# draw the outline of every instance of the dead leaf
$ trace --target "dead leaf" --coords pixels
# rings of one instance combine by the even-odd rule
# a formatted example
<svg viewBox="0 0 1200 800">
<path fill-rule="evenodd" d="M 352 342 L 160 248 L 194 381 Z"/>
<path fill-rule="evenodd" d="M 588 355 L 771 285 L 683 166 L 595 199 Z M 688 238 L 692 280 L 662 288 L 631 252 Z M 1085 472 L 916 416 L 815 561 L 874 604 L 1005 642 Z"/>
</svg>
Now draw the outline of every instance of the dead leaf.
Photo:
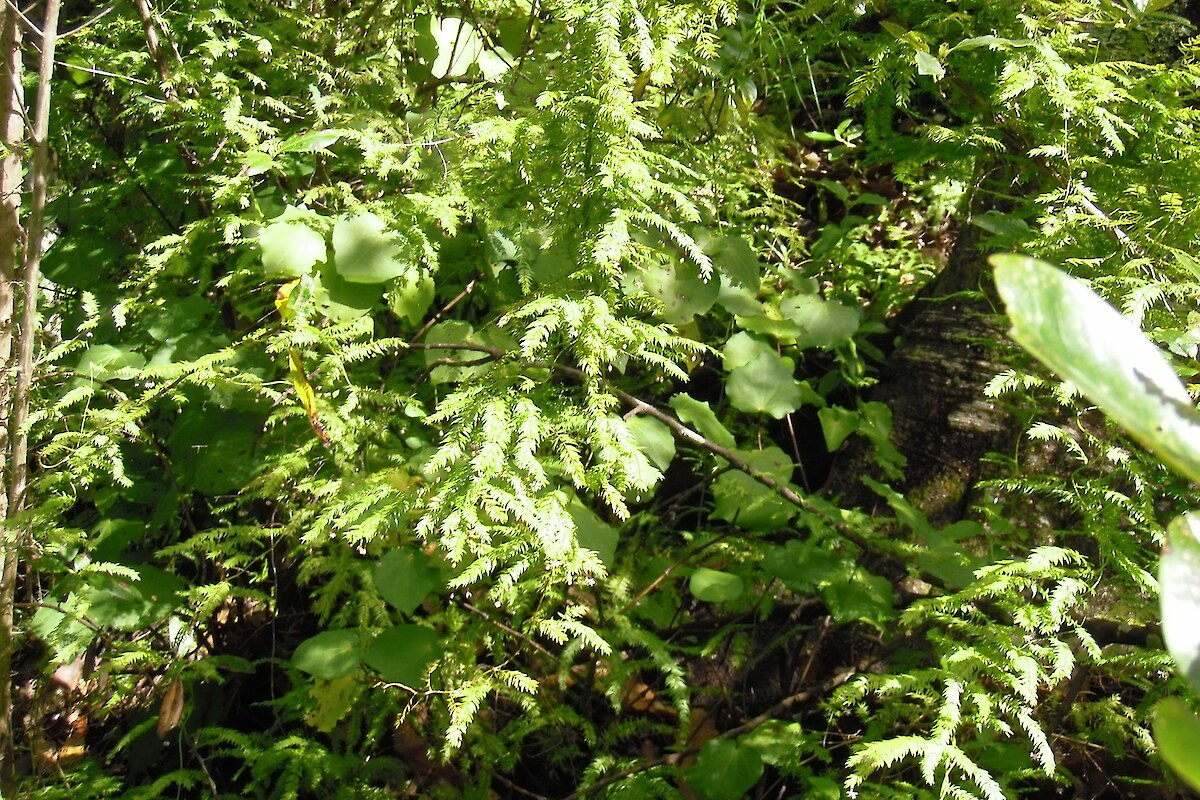
<svg viewBox="0 0 1200 800">
<path fill-rule="evenodd" d="M 160 739 L 165 737 L 168 733 L 178 727 L 183 713 L 185 696 L 183 684 L 178 677 L 171 682 L 164 695 L 160 709 L 156 731 Z"/>
</svg>

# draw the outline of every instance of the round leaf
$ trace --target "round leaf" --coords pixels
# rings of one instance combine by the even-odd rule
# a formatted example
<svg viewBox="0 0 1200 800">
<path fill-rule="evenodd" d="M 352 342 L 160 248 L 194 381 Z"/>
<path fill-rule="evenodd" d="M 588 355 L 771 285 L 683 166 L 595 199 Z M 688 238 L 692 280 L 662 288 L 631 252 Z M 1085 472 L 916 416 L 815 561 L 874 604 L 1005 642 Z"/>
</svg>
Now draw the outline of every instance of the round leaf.
<svg viewBox="0 0 1200 800">
<path fill-rule="evenodd" d="M 386 629 L 378 635 L 363 655 L 363 661 L 378 673 L 383 680 L 416 688 L 423 683 L 428 669 L 441 651 L 438 634 L 432 630 L 418 625 L 406 624 Z"/>
<path fill-rule="evenodd" d="M 858 329 L 861 315 L 857 309 L 834 302 L 825 300 L 815 295 L 800 295 L 783 299 L 780 304 L 780 312 L 803 329 L 796 337 L 796 344 L 802 348 L 816 347 L 829 348 L 849 340 Z"/>
<path fill-rule="evenodd" d="M 740 576 L 730 573 L 701 567 L 696 569 L 692 574 L 689 583 L 689 587 L 693 595 L 701 601 L 714 603 L 731 602 L 741 597 L 745 589 L 744 581 Z"/>
<path fill-rule="evenodd" d="M 352 630 L 335 630 L 320 633 L 306 640 L 299 645 L 292 657 L 292 663 L 297 669 L 324 680 L 336 680 L 352 673 L 357 667 L 361 659 L 358 635 Z"/>
<path fill-rule="evenodd" d="M 706 743 L 701 749 L 692 768 L 686 773 L 689 786 L 707 800 L 740 800 L 761 778 L 763 771 L 763 761 L 757 750 L 751 747 L 743 747 L 732 741 L 724 739 L 714 739 Z"/>
<path fill-rule="evenodd" d="M 672 264 L 652 266 L 645 270 L 642 283 L 647 291 L 663 303 L 665 320 L 675 324 L 683 324 L 710 310 L 715 303 L 720 291 L 720 281 L 714 276 L 706 280 L 697 265 L 689 261 L 682 261 Z"/>
<path fill-rule="evenodd" d="M 310 273 L 314 265 L 326 260 L 326 246 L 324 237 L 306 225 L 295 222 L 276 222 L 266 227 L 260 234 L 258 240 L 263 253 L 263 268 L 267 278 L 298 278 Z"/>
<path fill-rule="evenodd" d="M 777 355 L 771 347 L 745 333 L 739 333 L 732 336 L 725 347 L 724 356 L 726 369 L 731 371 L 725 385 L 731 402 L 739 410 L 754 412 L 765 412 L 779 420 L 802 405 L 801 392 L 793 376 L 794 364 L 791 360 Z"/>
<path fill-rule="evenodd" d="M 347 282 L 362 284 L 381 284 L 405 274 L 413 265 L 413 259 L 385 231 L 385 222 L 374 213 L 366 212 L 353 217 L 341 220 L 334 225 L 333 236 L 334 260 L 338 274 Z"/>
</svg>

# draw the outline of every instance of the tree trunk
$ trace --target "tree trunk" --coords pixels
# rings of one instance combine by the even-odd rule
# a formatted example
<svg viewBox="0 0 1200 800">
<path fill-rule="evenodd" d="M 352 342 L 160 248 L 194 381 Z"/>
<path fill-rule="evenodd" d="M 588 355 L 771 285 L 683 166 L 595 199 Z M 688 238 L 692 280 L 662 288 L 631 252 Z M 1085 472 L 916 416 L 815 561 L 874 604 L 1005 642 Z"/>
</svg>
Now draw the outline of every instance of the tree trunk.
<svg viewBox="0 0 1200 800">
<path fill-rule="evenodd" d="M 24 243 L 19 276 L 14 274 L 10 286 L 21 280 L 21 321 L 14 337 L 13 328 L 13 299 L 10 293 L 5 338 L 0 347 L 8 347 L 8 365 L 15 366 L 16 384 L 1 397 L 7 424 L 4 524 L 0 555 L 0 756 L 0 786 L 9 794 L 15 782 L 16 752 L 13 721 L 12 663 L 15 644 L 14 625 L 14 602 L 20 556 L 30 538 L 29 531 L 11 523 L 24 507 L 28 472 L 28 435 L 24 425 L 28 416 L 37 329 L 37 305 L 49 161 L 49 115 L 60 0 L 47 0 L 42 36 L 34 125 L 29 145 L 32 153 L 26 182 L 30 197 L 28 222 L 22 233 L 19 217 L 19 186 L 5 184 L 4 210 L 0 220 L 0 238 L 0 246 L 14 246 L 19 239 Z M 20 86 L 20 43 L 16 19 L 10 4 L 5 4 L 4 46 L 4 81 Z M 14 123 L 12 117 L 24 113 L 19 88 L 12 88 L 6 95 L 3 119 L 6 137 Z M 19 164 L 4 163 L 3 181 L 19 177 Z M 12 270 L 16 252 L 0 250 L 6 268 Z M 23 147 L 11 148 L 9 159 L 16 160 Z M 17 208 L 9 207 L 16 198 Z"/>
<path fill-rule="evenodd" d="M 1005 339 L 1005 324 L 990 296 L 992 291 L 984 254 L 979 252 L 980 230 L 965 222 L 956 240 L 948 264 L 931 289 L 907 315 L 911 321 L 901 327 L 901 343 L 887 361 L 870 399 L 888 404 L 893 416 L 891 440 L 907 460 L 904 480 L 895 487 L 937 527 L 960 519 L 965 511 L 971 486 L 980 478 L 981 459 L 989 452 L 1006 448 L 1018 432 L 1011 418 L 984 398 L 983 387 L 1005 367 L 994 358 L 993 349 Z M 846 507 L 870 508 L 883 501 L 859 480 L 863 474 L 885 481 L 874 463 L 872 444 L 857 436 L 838 457 L 825 487 L 825 494 L 839 497 Z"/>
</svg>

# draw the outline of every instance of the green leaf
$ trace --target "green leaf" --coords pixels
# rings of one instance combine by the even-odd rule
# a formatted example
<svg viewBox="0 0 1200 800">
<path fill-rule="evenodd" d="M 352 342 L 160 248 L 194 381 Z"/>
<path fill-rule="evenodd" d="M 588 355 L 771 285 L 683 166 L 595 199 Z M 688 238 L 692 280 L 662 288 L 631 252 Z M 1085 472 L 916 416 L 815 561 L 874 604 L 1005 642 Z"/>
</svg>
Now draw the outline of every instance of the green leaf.
<svg viewBox="0 0 1200 800">
<path fill-rule="evenodd" d="M 181 479 L 203 494 L 210 495 L 226 494 L 240 489 L 253 478 L 263 463 L 253 455 L 263 419 L 256 414 L 195 405 L 188 408 L 178 419 L 169 439 L 172 463 Z"/>
<path fill-rule="evenodd" d="M 371 212 L 365 212 L 352 217 L 340 220 L 334 226 L 333 235 L 334 260 L 338 274 L 348 282 L 359 284 L 380 284 L 401 276 L 415 267 L 412 248 L 400 246 L 395 239 L 387 234 L 385 221 Z"/>
<path fill-rule="evenodd" d="M 140 369 L 146 362 L 144 357 L 130 348 L 111 345 L 95 345 L 85 350 L 75 368 L 78 374 L 96 380 L 111 380 L 125 369 Z"/>
<path fill-rule="evenodd" d="M 377 636 L 363 655 L 363 661 L 378 673 L 383 680 L 417 689 L 423 684 L 429 667 L 441 652 L 440 637 L 436 631 L 415 624 L 405 624 L 386 629 Z"/>
<path fill-rule="evenodd" d="M 619 539 L 618 531 L 576 500 L 568 504 L 567 510 L 576 526 L 576 538 L 580 546 L 594 551 L 603 563 L 610 568 L 615 565 L 616 546 Z"/>
<path fill-rule="evenodd" d="M 1200 690 L 1200 586 L 1200 512 L 1191 512 L 1173 520 L 1168 526 L 1166 544 L 1159 566 L 1159 583 L 1162 611 L 1163 636 L 1168 650 L 1175 659 L 1184 675 Z"/>
<path fill-rule="evenodd" d="M 817 347 L 830 348 L 849 340 L 859 328 L 861 315 L 858 309 L 823 299 L 815 295 L 801 295 L 786 298 L 780 302 L 780 309 L 785 318 L 790 319 L 802 328 L 802 333 L 796 337 L 796 344 L 801 348 Z"/>
<path fill-rule="evenodd" d="M 277 165 L 274 159 L 270 154 L 260 151 L 249 151 L 243 160 L 241 173 L 245 176 L 255 176 L 266 172 L 276 167 Z"/>
<path fill-rule="evenodd" d="M 1200 416 L 1186 390 L 1161 352 L 1143 335 L 1139 328 L 1079 281 L 1047 263 L 1023 256 L 997 255 L 991 257 L 998 288 L 1013 324 L 1012 337 L 1041 361 L 1077 387 L 1140 442 L 1193 481 L 1200 482 Z"/>
<path fill-rule="evenodd" d="M 1154 738 L 1161 756 L 1193 789 L 1200 790 L 1200 717 L 1177 698 L 1168 698 L 1159 703 L 1155 709 L 1153 726 Z"/>
<path fill-rule="evenodd" d="M 686 771 L 686 777 L 690 786 L 707 800 L 740 800 L 760 779 L 764 770 L 762 758 L 754 747 L 743 746 L 726 739 L 714 739 L 706 742 L 698 754 L 694 765 Z"/>
<path fill-rule="evenodd" d="M 333 129 L 311 131 L 294 136 L 285 141 L 278 152 L 294 152 L 301 153 L 312 152 L 325 149 L 333 145 L 344 136 L 346 132 Z"/>
<path fill-rule="evenodd" d="M 98 279 L 120 260 L 121 248 L 115 243 L 103 237 L 73 232 L 55 241 L 46 252 L 42 264 L 42 272 L 45 277 L 61 287 L 97 291 Z"/>
<path fill-rule="evenodd" d="M 439 364 L 430 371 L 430 381 L 434 383 L 444 383 L 464 380 L 477 372 L 479 368 L 471 366 L 461 366 L 456 362 L 469 363 L 487 355 L 474 350 L 426 349 L 425 360 L 428 367 L 443 361 L 452 361 L 456 364 Z M 426 342 L 432 344 L 468 343 L 474 333 L 473 326 L 461 320 L 449 320 L 437 324 L 430 329 L 426 337 Z"/>
<path fill-rule="evenodd" d="M 313 302 L 320 311 L 333 322 L 344 323 L 363 317 L 380 303 L 383 293 L 381 285 L 373 283 L 352 283 L 344 279 L 332 264 L 327 262 L 319 272 L 319 279 L 315 284 L 313 290 Z"/>
<path fill-rule="evenodd" d="M 794 763 L 799 755 L 798 747 L 803 743 L 803 727 L 798 723 L 772 719 L 739 738 L 739 746 L 752 748 L 759 753 L 760 757 L 765 764 L 774 765 Z"/>
<path fill-rule="evenodd" d="M 158 568 L 142 565 L 124 565 L 135 571 L 139 577 L 138 581 L 112 575 L 89 575 L 89 584 L 78 593 L 88 606 L 87 616 L 100 626 L 125 631 L 134 631 L 147 628 L 160 621 L 182 604 L 183 582 L 177 577 Z"/>
<path fill-rule="evenodd" d="M 860 424 L 860 418 L 857 412 L 837 406 L 825 406 L 818 411 L 818 419 L 821 425 L 823 436 L 828 452 L 833 453 L 837 451 L 848 437 L 858 431 Z"/>
<path fill-rule="evenodd" d="M 436 44 L 436 56 L 431 66 L 433 77 L 463 76 L 479 59 L 484 50 L 483 40 L 471 25 L 457 18 L 449 17 L 440 20 L 432 19 L 430 29 Z"/>
<path fill-rule="evenodd" d="M 691 425 L 695 430 L 706 438 L 717 444 L 730 450 L 735 449 L 736 443 L 734 437 L 718 420 L 707 402 L 701 402 L 684 393 L 675 394 L 668 403 L 676 412 L 680 420 L 686 424 Z"/>
<path fill-rule="evenodd" d="M 268 226 L 259 234 L 258 241 L 262 249 L 264 274 L 269 278 L 296 278 L 310 274 L 315 264 L 326 261 L 326 245 L 324 236 L 306 225 L 296 222 L 277 222 Z"/>
<path fill-rule="evenodd" d="M 763 567 L 769 573 L 780 579 L 788 589 L 800 595 L 812 595 L 832 575 L 848 573 L 852 566 L 849 560 L 807 542 L 793 539 L 788 541 L 784 547 L 769 548 L 763 560 Z"/>
<path fill-rule="evenodd" d="M 836 573 L 820 587 L 819 594 L 837 623 L 864 621 L 881 628 L 884 622 L 894 617 L 895 594 L 891 582 L 882 576 L 874 575 L 856 567 L 847 577 Z"/>
<path fill-rule="evenodd" d="M 429 594 L 439 587 L 438 572 L 424 553 L 412 548 L 397 548 L 386 553 L 377 564 L 372 574 L 375 586 L 382 597 L 402 614 L 409 615 L 420 605 Z"/>
<path fill-rule="evenodd" d="M 929 53 L 924 51 L 917 51 L 915 55 L 915 60 L 919 74 L 933 77 L 935 81 L 939 81 L 945 74 L 945 70 L 942 64 L 936 57 Z"/>
<path fill-rule="evenodd" d="M 731 602 L 741 597 L 745 590 L 744 580 L 739 576 L 731 573 L 700 567 L 693 572 L 689 581 L 689 588 L 692 594 L 701 601 L 715 603 Z"/>
<path fill-rule="evenodd" d="M 692 320 L 696 315 L 708 312 L 715 303 L 720 292 L 720 279 L 715 275 L 708 279 L 703 277 L 698 266 L 690 260 L 680 260 L 671 264 L 650 266 L 645 269 L 643 275 L 643 284 L 647 292 L 662 302 L 664 307 L 664 319 L 674 324 L 684 324 Z"/>
<path fill-rule="evenodd" d="M 713 518 L 728 521 L 747 531 L 770 532 L 786 527 L 799 510 L 773 490 L 741 471 L 727 470 L 718 477 L 712 488 L 714 500 Z"/>
<path fill-rule="evenodd" d="M 730 338 L 724 350 L 724 362 L 729 375 L 726 381 L 726 389 L 731 403 L 740 410 L 751 412 L 765 412 L 779 420 L 802 405 L 801 393 L 793 376 L 794 362 L 777 354 L 770 346 L 742 331 Z"/>
<path fill-rule="evenodd" d="M 407 320 L 412 325 L 418 325 L 423 319 L 434 299 L 435 293 L 434 281 L 422 271 L 414 270 L 407 273 L 395 283 L 388 293 L 388 306 L 397 317 Z"/>
<path fill-rule="evenodd" d="M 626 423 L 639 448 L 660 471 L 665 471 L 674 460 L 676 453 L 674 435 L 668 426 L 655 418 L 640 414 L 630 419 Z"/>
<path fill-rule="evenodd" d="M 742 236 L 730 236 L 716 237 L 709 246 L 704 247 L 705 252 L 712 256 L 714 268 L 730 280 L 733 285 L 752 290 L 759 289 L 761 262 L 750 244 Z"/>
<path fill-rule="evenodd" d="M 291 662 L 294 667 L 317 678 L 330 681 L 336 680 L 350 674 L 358 667 L 361 657 L 358 634 L 351 630 L 333 630 L 320 633 L 306 640 L 299 645 L 292 656 Z"/>
</svg>

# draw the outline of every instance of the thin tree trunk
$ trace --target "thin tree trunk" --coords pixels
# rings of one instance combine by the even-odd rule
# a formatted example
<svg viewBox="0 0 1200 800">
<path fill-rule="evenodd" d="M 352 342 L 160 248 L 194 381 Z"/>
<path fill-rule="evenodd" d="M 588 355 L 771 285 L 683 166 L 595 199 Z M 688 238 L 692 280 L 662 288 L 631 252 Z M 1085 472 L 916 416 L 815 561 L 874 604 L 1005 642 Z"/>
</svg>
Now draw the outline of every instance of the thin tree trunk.
<svg viewBox="0 0 1200 800">
<path fill-rule="evenodd" d="M 15 751 L 11 673 L 14 642 L 13 608 L 20 555 L 28 538 L 28 531 L 17 537 L 7 522 L 23 509 L 28 473 L 28 436 L 23 427 L 28 416 L 37 329 L 37 305 L 49 163 L 49 120 L 54 54 L 56 48 L 60 0 L 48 0 L 42 34 L 36 105 L 34 113 L 28 185 L 30 200 L 28 224 L 25 229 L 23 258 L 21 267 L 22 303 L 21 324 L 16 336 L 16 383 L 8 404 L 7 504 L 0 576 L 0 786 L 9 787 L 15 782 Z M 5 51 L 6 59 L 20 57 Z"/>
<path fill-rule="evenodd" d="M 7 519 L 8 497 L 8 425 L 14 328 L 15 287 L 19 281 L 17 267 L 17 254 L 22 235 L 20 216 L 22 157 L 25 135 L 21 51 L 21 26 L 17 15 L 8 4 L 0 4 L 0 142 L 5 152 L 0 161 L 0 366 L 3 370 L 0 380 L 0 455 L 5 456 L 0 461 L 0 521 Z"/>
</svg>

